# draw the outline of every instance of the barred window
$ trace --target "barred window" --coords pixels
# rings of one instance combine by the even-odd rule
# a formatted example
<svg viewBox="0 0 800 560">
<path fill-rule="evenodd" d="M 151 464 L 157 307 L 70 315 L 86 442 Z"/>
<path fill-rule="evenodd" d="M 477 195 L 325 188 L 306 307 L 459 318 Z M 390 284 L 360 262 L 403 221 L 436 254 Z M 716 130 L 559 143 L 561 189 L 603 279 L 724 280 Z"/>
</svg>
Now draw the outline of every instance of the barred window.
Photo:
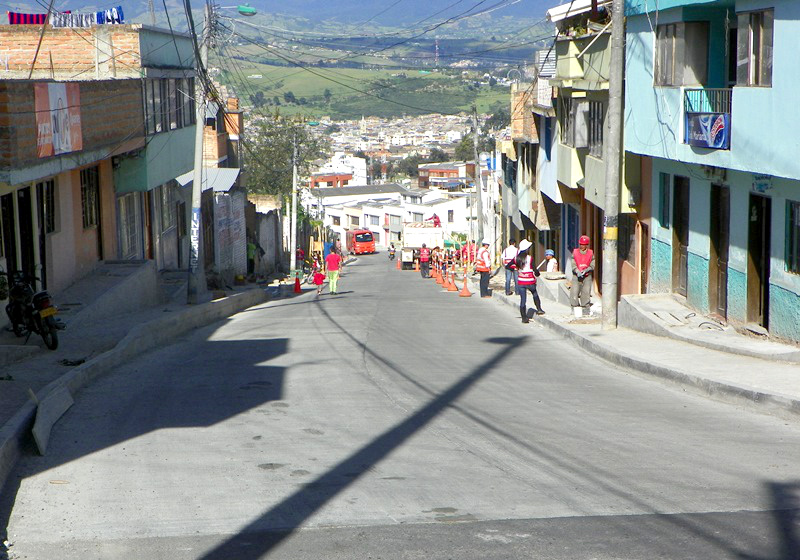
<svg viewBox="0 0 800 560">
<path fill-rule="evenodd" d="M 605 103 L 601 101 L 589 101 L 589 153 L 593 156 L 602 159 L 603 155 L 603 136 L 606 110 Z"/>
<path fill-rule="evenodd" d="M 57 231 L 56 214 L 57 211 L 55 201 L 55 179 L 49 179 L 36 184 L 36 191 L 39 198 L 39 216 L 40 226 L 43 230 L 45 234 L 53 233 Z"/>
<path fill-rule="evenodd" d="M 87 229 L 98 226 L 99 222 L 99 166 L 94 166 L 80 171 L 81 196 L 83 228 Z"/>
<path fill-rule="evenodd" d="M 161 79 L 149 79 L 144 81 L 144 107 L 146 131 L 148 135 L 181 128 L 195 124 L 194 78 L 184 78 L 180 79 L 168 78 Z"/>
</svg>

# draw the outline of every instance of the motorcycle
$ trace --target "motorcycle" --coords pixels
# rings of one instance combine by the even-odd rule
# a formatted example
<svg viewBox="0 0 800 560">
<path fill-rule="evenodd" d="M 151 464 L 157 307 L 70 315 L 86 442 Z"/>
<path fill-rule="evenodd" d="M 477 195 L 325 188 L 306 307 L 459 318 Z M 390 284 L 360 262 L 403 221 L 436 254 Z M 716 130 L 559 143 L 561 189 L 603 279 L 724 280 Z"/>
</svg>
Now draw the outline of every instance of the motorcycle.
<svg viewBox="0 0 800 560">
<path fill-rule="evenodd" d="M 28 277 L 23 271 L 14 271 L 11 275 L 0 270 L 0 276 L 5 276 L 8 280 L 8 295 L 9 301 L 5 309 L 11 325 L 11 329 L 17 337 L 27 336 L 26 343 L 32 333 L 41 335 L 47 349 L 54 350 L 58 347 L 58 333 L 59 327 L 54 319 L 58 309 L 54 304 L 53 299 L 47 291 L 34 292 L 31 281 L 39 279 Z"/>
<path fill-rule="evenodd" d="M 394 248 L 390 248 L 388 252 L 388 257 L 390 261 L 395 259 L 396 249 Z"/>
</svg>

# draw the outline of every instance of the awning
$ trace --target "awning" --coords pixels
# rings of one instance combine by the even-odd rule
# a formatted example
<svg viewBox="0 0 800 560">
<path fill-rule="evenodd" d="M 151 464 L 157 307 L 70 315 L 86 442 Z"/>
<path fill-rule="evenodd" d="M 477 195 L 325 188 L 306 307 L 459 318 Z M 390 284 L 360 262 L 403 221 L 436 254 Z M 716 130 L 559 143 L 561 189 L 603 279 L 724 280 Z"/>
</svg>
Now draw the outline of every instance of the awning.
<svg viewBox="0 0 800 560">
<path fill-rule="evenodd" d="M 240 173 L 240 168 L 215 168 L 203 167 L 202 191 L 213 189 L 214 192 L 228 192 L 234 185 Z M 176 178 L 176 181 L 184 187 L 193 184 L 194 171 L 191 171 Z"/>
<path fill-rule="evenodd" d="M 554 23 L 564 20 L 564 19 L 590 11 L 592 7 L 593 0 L 575 0 L 571 2 L 569 1 L 550 9 L 545 13 L 548 20 Z M 596 0 L 597 7 L 608 5 L 610 8 L 611 0 Z"/>
</svg>

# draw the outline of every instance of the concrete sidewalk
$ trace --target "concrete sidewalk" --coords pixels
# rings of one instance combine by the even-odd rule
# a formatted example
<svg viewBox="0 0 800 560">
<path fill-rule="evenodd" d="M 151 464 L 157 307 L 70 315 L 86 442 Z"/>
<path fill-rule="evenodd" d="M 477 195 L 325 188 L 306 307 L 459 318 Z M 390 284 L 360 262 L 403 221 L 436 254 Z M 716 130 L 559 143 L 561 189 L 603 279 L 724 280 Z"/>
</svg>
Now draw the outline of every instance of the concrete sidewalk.
<svg viewBox="0 0 800 560">
<path fill-rule="evenodd" d="M 56 351 L 40 350 L 37 345 L 42 342 L 32 337 L 28 344 L 37 350 L 29 358 L 0 366 L 0 490 L 18 458 L 22 447 L 36 418 L 46 412 L 41 408 L 52 400 L 47 397 L 60 393 L 68 402 L 78 390 L 93 379 L 108 372 L 125 361 L 155 347 L 167 344 L 187 332 L 223 319 L 267 300 L 269 296 L 264 288 L 245 289 L 234 292 L 223 298 L 192 306 L 176 303 L 158 305 L 133 313 L 115 314 L 59 332 L 60 344 Z M 51 421 L 56 422 L 62 411 Z M 40 406 L 33 403 L 32 394 Z"/>
<path fill-rule="evenodd" d="M 599 316 L 576 319 L 570 306 L 551 299 L 559 294 L 549 286 L 542 286 L 539 291 L 545 316 L 533 316 L 530 323 L 532 328 L 548 328 L 572 340 L 575 344 L 621 367 L 677 385 L 682 389 L 764 413 L 778 416 L 796 421 L 800 419 L 800 365 L 794 362 L 798 348 L 726 329 L 722 333 L 715 329 L 711 333 L 703 326 L 707 318 L 695 318 L 692 324 L 682 324 L 680 335 L 666 334 L 658 335 L 622 327 L 612 330 L 602 330 Z M 499 273 L 490 283 L 494 300 L 514 309 L 513 320 L 519 321 L 519 295 L 506 296 L 504 290 L 504 278 Z M 471 277 L 470 282 L 473 298 L 478 296 L 477 277 Z M 640 301 L 635 306 L 650 314 L 654 310 Z M 685 307 L 683 316 L 696 315 Z M 534 303 L 528 298 L 529 311 Z M 645 317 L 638 318 L 645 323 L 649 320 Z"/>
</svg>

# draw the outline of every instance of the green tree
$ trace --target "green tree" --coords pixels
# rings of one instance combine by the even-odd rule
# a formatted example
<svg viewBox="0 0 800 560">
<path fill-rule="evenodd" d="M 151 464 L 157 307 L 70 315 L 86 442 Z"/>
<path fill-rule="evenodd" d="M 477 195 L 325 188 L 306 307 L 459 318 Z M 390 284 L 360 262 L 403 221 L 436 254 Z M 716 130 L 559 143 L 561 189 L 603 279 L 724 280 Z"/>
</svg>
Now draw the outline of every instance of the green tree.
<svg viewBox="0 0 800 560">
<path fill-rule="evenodd" d="M 327 88 L 324 90 L 323 97 L 326 104 L 330 104 L 331 100 L 333 96 L 331 90 Z"/>
<path fill-rule="evenodd" d="M 291 91 L 286 91 L 283 96 L 286 103 L 296 103 L 296 98 L 293 92 Z"/>
<path fill-rule="evenodd" d="M 500 106 L 496 106 L 493 112 L 487 120 L 485 121 L 483 129 L 484 133 L 503 129 L 510 125 L 510 108 L 506 105 L 502 105 Z"/>
<path fill-rule="evenodd" d="M 457 161 L 470 161 L 474 160 L 474 142 L 471 134 L 463 137 L 455 149 L 455 154 L 454 156 Z"/>
<path fill-rule="evenodd" d="M 250 138 L 252 139 L 245 168 L 248 178 L 248 189 L 252 192 L 265 194 L 286 195 L 291 194 L 292 184 L 292 157 L 295 143 L 297 147 L 297 159 L 298 175 L 301 177 L 309 174 L 312 161 L 323 156 L 329 147 L 328 142 L 316 134 L 307 126 L 299 122 L 287 119 L 280 115 L 276 114 L 261 121 Z"/>
<path fill-rule="evenodd" d="M 413 155 L 405 158 L 398 163 L 396 168 L 398 173 L 414 178 L 414 177 L 418 177 L 419 173 L 418 166 L 425 161 L 423 159 L 420 155 Z"/>
<path fill-rule="evenodd" d="M 426 160 L 431 163 L 444 162 L 448 160 L 449 158 L 448 154 L 444 151 L 438 148 L 433 148 Z"/>
</svg>

